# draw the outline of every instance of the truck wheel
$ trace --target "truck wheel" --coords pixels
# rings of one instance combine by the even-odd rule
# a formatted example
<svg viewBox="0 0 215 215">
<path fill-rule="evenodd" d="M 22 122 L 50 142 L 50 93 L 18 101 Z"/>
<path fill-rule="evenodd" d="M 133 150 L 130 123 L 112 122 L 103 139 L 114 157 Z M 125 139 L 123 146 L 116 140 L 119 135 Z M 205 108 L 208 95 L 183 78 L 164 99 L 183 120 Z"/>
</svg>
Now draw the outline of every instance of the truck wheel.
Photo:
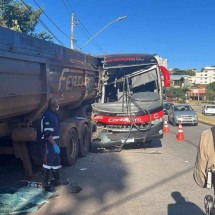
<svg viewBox="0 0 215 215">
<path fill-rule="evenodd" d="M 87 124 L 84 124 L 82 125 L 81 136 L 79 148 L 79 152 L 80 156 L 84 157 L 87 156 L 88 152 L 89 152 L 90 144 L 90 132 L 89 128 Z"/>
<path fill-rule="evenodd" d="M 71 128 L 68 134 L 67 139 L 66 147 L 61 148 L 61 159 L 63 164 L 66 165 L 71 165 L 75 163 L 77 159 L 78 155 L 79 143 L 77 131 L 73 128 Z"/>
</svg>

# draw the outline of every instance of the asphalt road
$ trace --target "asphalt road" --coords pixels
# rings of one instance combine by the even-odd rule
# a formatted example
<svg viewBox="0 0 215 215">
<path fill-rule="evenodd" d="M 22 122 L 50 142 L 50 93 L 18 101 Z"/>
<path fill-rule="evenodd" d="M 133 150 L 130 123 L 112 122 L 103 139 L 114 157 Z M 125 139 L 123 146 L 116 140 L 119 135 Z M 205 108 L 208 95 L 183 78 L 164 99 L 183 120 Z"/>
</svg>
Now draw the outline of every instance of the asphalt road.
<svg viewBox="0 0 215 215">
<path fill-rule="evenodd" d="M 199 122 L 199 126 L 183 126 L 185 141 L 177 141 L 176 138 L 178 127 L 169 126 L 171 132 L 164 135 L 162 141 L 153 142 L 152 146 L 143 147 L 140 145 L 132 145 L 120 152 L 102 151 L 94 154 L 90 153 L 87 157 L 78 159 L 77 163 L 73 166 L 69 167 L 63 167 L 62 172 L 63 178 L 68 180 L 72 183 L 77 183 L 83 190 L 79 193 L 71 193 L 68 185 L 59 187 L 57 193 L 58 195 L 40 208 L 37 212 L 31 213 L 31 215 L 68 215 L 134 215 L 195 215 L 199 215 L 204 214 L 204 196 L 208 194 L 213 194 L 212 190 L 203 189 L 197 186 L 194 181 L 192 176 L 198 142 L 201 132 L 210 127 Z M 35 176 L 35 180 L 40 180 L 40 175 L 38 171 Z M 14 174 L 23 177 L 17 168 Z"/>
</svg>

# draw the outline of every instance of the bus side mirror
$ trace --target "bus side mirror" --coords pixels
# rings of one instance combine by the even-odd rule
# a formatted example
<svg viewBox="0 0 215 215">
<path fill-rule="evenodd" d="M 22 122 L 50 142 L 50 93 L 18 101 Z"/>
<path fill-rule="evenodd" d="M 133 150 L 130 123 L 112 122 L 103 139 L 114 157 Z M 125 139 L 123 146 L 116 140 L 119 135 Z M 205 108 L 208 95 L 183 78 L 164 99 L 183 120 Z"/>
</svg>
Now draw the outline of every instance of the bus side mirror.
<svg viewBox="0 0 215 215">
<path fill-rule="evenodd" d="M 164 77 L 164 87 L 169 87 L 170 85 L 170 74 L 168 70 L 164 67 L 163 66 L 159 66 L 162 73 Z"/>
</svg>

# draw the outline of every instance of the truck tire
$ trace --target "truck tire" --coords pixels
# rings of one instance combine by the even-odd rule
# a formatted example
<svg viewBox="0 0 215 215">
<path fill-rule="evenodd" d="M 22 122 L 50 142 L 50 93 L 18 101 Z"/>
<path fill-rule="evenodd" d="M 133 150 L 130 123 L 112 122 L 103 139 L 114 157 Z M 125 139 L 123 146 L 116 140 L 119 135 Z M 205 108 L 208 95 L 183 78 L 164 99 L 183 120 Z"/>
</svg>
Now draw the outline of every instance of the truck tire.
<svg viewBox="0 0 215 215">
<path fill-rule="evenodd" d="M 89 152 L 90 144 L 90 132 L 89 128 L 87 124 L 83 124 L 82 127 L 81 131 L 81 135 L 79 147 L 79 152 L 80 156 L 84 157 L 87 156 L 88 152 Z"/>
<path fill-rule="evenodd" d="M 78 157 L 79 143 L 78 135 L 76 130 L 73 128 L 72 127 L 68 133 L 66 145 L 66 147 L 62 147 L 61 150 L 61 156 L 62 164 L 65 165 L 69 166 L 74 164 L 76 161 Z"/>
</svg>

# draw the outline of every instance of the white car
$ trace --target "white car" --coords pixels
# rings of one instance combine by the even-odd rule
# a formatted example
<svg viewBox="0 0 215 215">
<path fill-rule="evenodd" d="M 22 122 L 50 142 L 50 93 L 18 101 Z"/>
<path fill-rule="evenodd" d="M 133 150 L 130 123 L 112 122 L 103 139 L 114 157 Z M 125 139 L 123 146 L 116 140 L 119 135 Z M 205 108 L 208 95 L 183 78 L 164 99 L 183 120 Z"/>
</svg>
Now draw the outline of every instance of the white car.
<svg viewBox="0 0 215 215">
<path fill-rule="evenodd" d="M 215 105 L 205 105 L 202 110 L 202 114 L 207 115 L 215 115 Z"/>
</svg>

